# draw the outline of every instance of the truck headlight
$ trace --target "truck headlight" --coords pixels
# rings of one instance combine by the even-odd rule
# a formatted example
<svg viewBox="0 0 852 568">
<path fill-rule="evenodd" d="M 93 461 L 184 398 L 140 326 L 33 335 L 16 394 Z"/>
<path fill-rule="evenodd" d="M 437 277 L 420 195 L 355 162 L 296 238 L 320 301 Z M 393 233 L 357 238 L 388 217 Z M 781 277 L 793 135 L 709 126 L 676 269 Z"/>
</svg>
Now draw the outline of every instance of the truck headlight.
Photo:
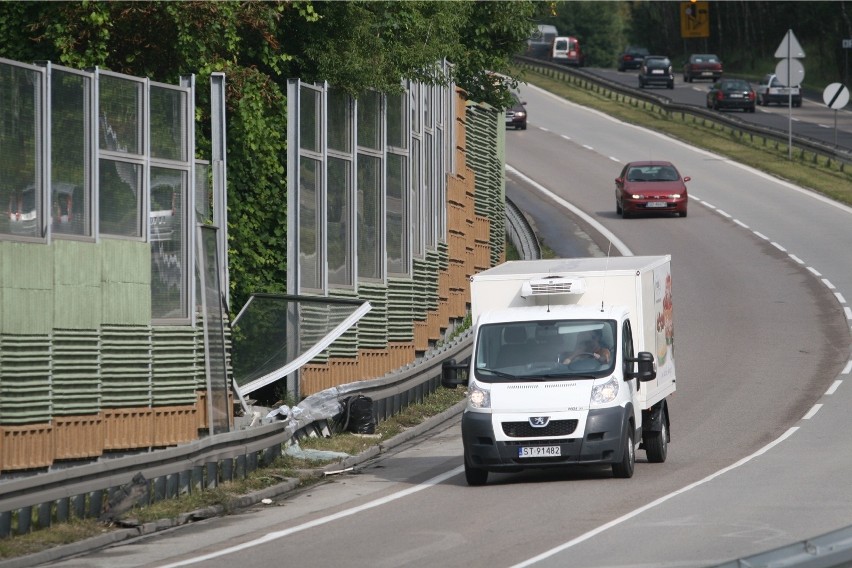
<svg viewBox="0 0 852 568">
<path fill-rule="evenodd" d="M 468 392 L 468 404 L 470 408 L 477 409 L 490 409 L 491 404 L 490 399 L 490 390 L 480 387 L 479 384 L 474 381 L 470 381 Z"/>
<path fill-rule="evenodd" d="M 605 404 L 610 403 L 616 399 L 619 389 L 619 381 L 613 376 L 610 380 L 603 384 L 594 386 L 591 393 L 591 399 L 593 403 L 600 404 Z"/>
</svg>

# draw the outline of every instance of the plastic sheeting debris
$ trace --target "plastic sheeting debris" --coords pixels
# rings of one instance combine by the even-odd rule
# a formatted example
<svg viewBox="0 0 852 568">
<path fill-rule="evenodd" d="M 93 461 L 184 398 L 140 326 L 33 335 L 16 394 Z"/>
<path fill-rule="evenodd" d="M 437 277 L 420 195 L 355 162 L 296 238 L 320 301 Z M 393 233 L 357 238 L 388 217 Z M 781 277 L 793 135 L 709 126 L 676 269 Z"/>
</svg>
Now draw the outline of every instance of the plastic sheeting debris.
<svg viewBox="0 0 852 568">
<path fill-rule="evenodd" d="M 331 461 L 350 457 L 348 453 L 325 450 L 307 449 L 302 449 L 297 442 L 294 442 L 286 448 L 284 453 L 289 456 L 301 459 L 317 461 Z"/>
</svg>

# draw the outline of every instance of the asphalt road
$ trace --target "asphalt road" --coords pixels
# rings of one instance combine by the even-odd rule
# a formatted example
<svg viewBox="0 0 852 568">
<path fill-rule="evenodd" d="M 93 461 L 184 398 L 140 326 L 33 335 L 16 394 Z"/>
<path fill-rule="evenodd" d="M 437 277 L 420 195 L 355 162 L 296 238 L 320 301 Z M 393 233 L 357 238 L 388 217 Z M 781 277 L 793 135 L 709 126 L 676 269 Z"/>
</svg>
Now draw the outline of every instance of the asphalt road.
<svg viewBox="0 0 852 568">
<path fill-rule="evenodd" d="M 633 479 L 613 479 L 609 467 L 492 474 L 486 487 L 466 487 L 461 466 L 462 451 L 458 421 L 346 474 L 266 506 L 204 522 L 54 564 L 67 567 L 146 566 L 385 566 L 706 566 L 761 551 L 852 524 L 852 466 L 850 358 L 850 311 L 845 301 L 852 291 L 850 210 L 727 160 L 627 125 L 529 88 L 522 90 L 530 111 L 529 130 L 507 132 L 508 195 L 531 215 L 545 243 L 558 252 L 672 254 L 678 390 L 670 401 L 672 439 L 665 464 L 649 464 L 640 450 Z M 624 220 L 615 215 L 614 180 L 624 161 L 652 157 L 672 160 L 692 179 L 689 218 L 663 217 Z"/>
<path fill-rule="evenodd" d="M 821 90 L 803 92 L 802 107 L 792 108 L 785 104 L 757 105 L 755 114 L 736 110 L 715 111 L 728 116 L 733 116 L 742 120 L 778 130 L 784 133 L 807 137 L 847 151 L 852 151 L 852 103 L 846 105 L 843 109 L 833 110 L 826 105 L 823 99 L 823 91 L 829 85 L 825 85 Z M 671 90 L 664 87 L 648 87 L 645 91 L 670 98 L 674 102 L 706 108 L 706 96 L 713 82 L 708 80 L 696 80 L 691 83 L 685 83 L 675 66 L 675 88 Z M 638 88 L 637 71 L 628 70 L 620 73 L 616 69 L 588 68 L 586 70 L 605 78 L 633 88 Z M 757 81 L 752 81 L 752 86 L 756 87 Z"/>
</svg>

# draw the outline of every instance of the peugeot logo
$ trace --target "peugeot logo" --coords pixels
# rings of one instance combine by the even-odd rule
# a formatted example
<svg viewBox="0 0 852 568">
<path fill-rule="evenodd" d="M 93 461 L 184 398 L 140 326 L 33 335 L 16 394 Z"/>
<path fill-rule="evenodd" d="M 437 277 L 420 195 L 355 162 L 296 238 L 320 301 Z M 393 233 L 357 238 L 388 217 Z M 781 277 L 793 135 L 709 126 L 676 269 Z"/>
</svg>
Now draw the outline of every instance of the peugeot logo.
<svg viewBox="0 0 852 568">
<path fill-rule="evenodd" d="M 542 428 L 547 426 L 549 422 L 550 418 L 549 416 L 538 416 L 534 417 L 530 417 L 529 420 L 530 426 L 536 428 Z"/>
</svg>

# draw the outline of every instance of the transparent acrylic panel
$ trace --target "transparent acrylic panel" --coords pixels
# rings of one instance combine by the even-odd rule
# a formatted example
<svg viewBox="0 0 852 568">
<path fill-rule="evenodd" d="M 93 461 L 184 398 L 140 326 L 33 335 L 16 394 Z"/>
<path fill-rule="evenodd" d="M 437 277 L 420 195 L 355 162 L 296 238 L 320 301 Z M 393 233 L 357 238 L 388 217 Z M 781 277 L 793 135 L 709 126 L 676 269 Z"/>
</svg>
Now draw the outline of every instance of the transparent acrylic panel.
<svg viewBox="0 0 852 568">
<path fill-rule="evenodd" d="M 0 63 L 0 210 L 3 214 L 0 224 L 0 234 L 27 237 L 43 237 L 42 179 L 39 173 L 42 157 L 39 150 L 41 144 L 40 127 L 41 115 L 40 94 L 42 86 L 41 76 L 37 71 Z"/>
<path fill-rule="evenodd" d="M 447 177 L 447 172 L 445 168 L 445 162 L 444 133 L 442 129 L 436 130 L 436 138 L 437 144 L 435 154 L 435 166 L 438 176 L 436 181 L 436 185 L 438 193 L 437 201 L 438 207 L 437 230 L 438 240 L 445 243 L 447 239 L 446 229 L 447 205 L 446 191 Z"/>
<path fill-rule="evenodd" d="M 99 75 L 99 93 L 100 149 L 137 155 L 142 154 L 142 134 L 141 115 L 143 96 L 143 83 L 108 75 Z"/>
<path fill-rule="evenodd" d="M 232 329 L 232 366 L 235 382 L 242 387 L 283 367 L 305 353 L 355 312 L 362 304 L 363 300 L 349 300 L 330 298 L 276 295 L 253 295 L 234 322 Z"/>
<path fill-rule="evenodd" d="M 327 137 L 329 150 L 349 153 L 353 152 L 352 143 L 352 102 L 350 97 L 344 92 L 338 89 L 329 89 L 327 97 Z"/>
<path fill-rule="evenodd" d="M 424 182 L 425 188 L 425 230 L 426 244 L 427 248 L 433 249 L 436 245 L 437 205 L 436 201 L 437 193 L 435 186 L 434 173 L 434 148 L 433 146 L 434 138 L 431 133 L 426 133 L 424 137 L 424 144 L 425 156 L 423 173 L 425 178 Z"/>
<path fill-rule="evenodd" d="M 321 150 L 321 103 L 320 92 L 302 85 L 300 89 L 299 122 L 300 142 L 300 149 L 311 151 L 319 153 Z"/>
<path fill-rule="evenodd" d="M 375 150 L 381 149 L 381 97 L 380 93 L 373 91 L 369 91 L 359 96 L 357 111 L 357 127 L 358 146 Z"/>
<path fill-rule="evenodd" d="M 389 274 L 402 275 L 408 275 L 409 257 L 408 253 L 409 241 L 407 174 L 406 168 L 408 160 L 404 155 L 388 153 L 386 166 L 387 172 L 386 205 L 387 209 L 386 222 L 387 269 Z"/>
<path fill-rule="evenodd" d="M 196 163 L 195 168 L 195 205 L 196 221 L 205 224 L 212 224 L 213 207 L 212 182 L 212 171 L 209 165 Z"/>
<path fill-rule="evenodd" d="M 354 231 L 351 225 L 352 213 L 352 161 L 343 159 L 328 157 L 327 208 L 326 213 L 328 226 L 327 235 L 328 281 L 330 286 L 354 286 L 353 267 L 354 254 L 352 240 Z"/>
<path fill-rule="evenodd" d="M 151 167 L 150 175 L 151 179 L 149 225 L 149 232 L 151 248 L 151 297 L 152 319 L 183 319 L 188 317 L 187 294 L 188 281 L 184 269 L 186 265 L 187 251 L 187 241 L 185 227 L 186 200 L 189 176 L 188 172 L 160 167 Z"/>
<path fill-rule="evenodd" d="M 142 237 L 142 165 L 101 158 L 99 162 L 99 221 L 101 234 L 118 236 L 137 237 Z"/>
<path fill-rule="evenodd" d="M 323 264 L 320 247 L 322 241 L 321 236 L 321 187 L 322 165 L 320 161 L 302 157 L 300 161 L 299 188 L 299 246 L 300 288 L 307 290 L 320 290 L 322 286 L 322 268 Z"/>
<path fill-rule="evenodd" d="M 358 172 L 358 278 L 378 279 L 382 277 L 381 270 L 382 266 L 381 219 L 382 212 L 381 199 L 381 159 L 359 153 L 357 164 Z"/>
<path fill-rule="evenodd" d="M 407 97 L 406 93 L 395 94 L 387 95 L 387 145 L 395 148 L 404 149 L 408 147 L 407 140 L 408 136 L 407 125 L 407 110 L 405 104 Z"/>
<path fill-rule="evenodd" d="M 163 159 L 187 162 L 188 143 L 187 138 L 187 95 L 185 91 L 152 85 L 149 92 L 150 106 L 151 157 L 155 159 Z"/>
<path fill-rule="evenodd" d="M 428 85 L 423 85 L 424 100 L 423 106 L 424 120 L 424 125 L 426 129 L 430 129 L 434 128 L 434 93 L 435 87 Z"/>
<path fill-rule="evenodd" d="M 409 96 L 409 112 L 411 128 L 411 131 L 415 133 L 420 133 L 422 129 L 422 122 L 420 119 L 420 115 L 421 103 L 420 99 L 421 85 L 418 83 L 413 83 L 410 85 Z"/>
<path fill-rule="evenodd" d="M 198 261 L 199 283 L 204 283 L 202 288 L 205 325 L 206 361 L 208 374 L 209 406 L 212 410 L 209 418 L 211 434 L 217 434 L 230 431 L 229 394 L 232 388 L 228 376 L 227 355 L 224 327 L 228 316 L 219 278 L 220 271 L 218 266 L 217 241 L 217 229 L 210 227 L 200 227 L 199 245 L 201 249 Z"/>
<path fill-rule="evenodd" d="M 55 69 L 51 73 L 51 192 L 51 229 L 54 234 L 91 236 L 92 220 L 92 204 L 89 141 L 90 131 L 90 107 L 92 87 L 92 78 Z"/>
<path fill-rule="evenodd" d="M 412 141 L 411 164 L 411 184 L 410 191 L 412 250 L 412 254 L 417 257 L 421 257 L 424 253 L 424 246 L 422 230 L 423 225 L 422 190 L 422 181 L 421 174 L 422 162 L 420 158 L 420 140 L 415 137 Z"/>
</svg>

